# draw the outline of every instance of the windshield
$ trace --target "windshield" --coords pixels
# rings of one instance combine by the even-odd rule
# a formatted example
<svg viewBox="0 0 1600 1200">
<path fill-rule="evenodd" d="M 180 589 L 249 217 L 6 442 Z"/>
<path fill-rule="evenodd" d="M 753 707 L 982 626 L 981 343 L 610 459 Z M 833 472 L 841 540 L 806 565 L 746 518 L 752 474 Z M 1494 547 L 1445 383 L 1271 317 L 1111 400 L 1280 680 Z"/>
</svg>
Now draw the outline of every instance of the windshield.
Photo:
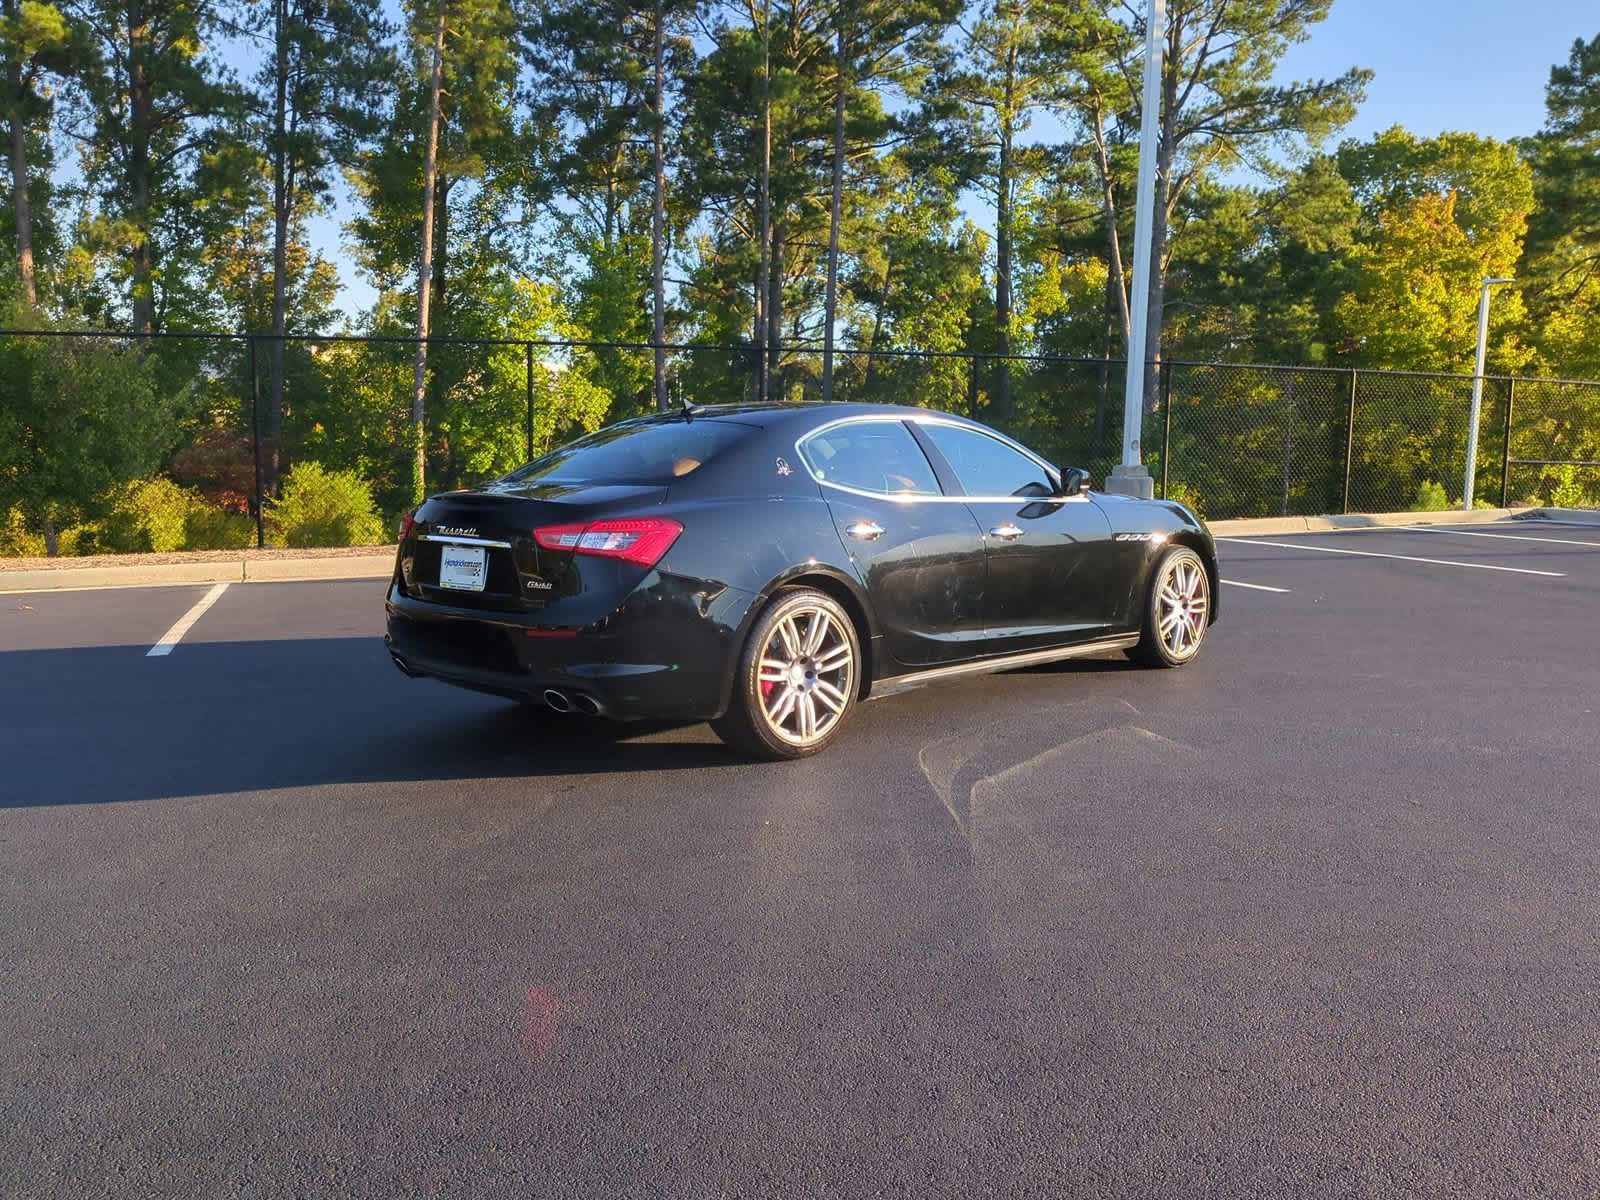
<svg viewBox="0 0 1600 1200">
<path fill-rule="evenodd" d="M 591 484 L 662 483 L 686 476 L 752 432 L 754 427 L 724 420 L 646 418 L 609 426 L 559 448 L 504 477 L 506 482 L 586 483 Z"/>
</svg>

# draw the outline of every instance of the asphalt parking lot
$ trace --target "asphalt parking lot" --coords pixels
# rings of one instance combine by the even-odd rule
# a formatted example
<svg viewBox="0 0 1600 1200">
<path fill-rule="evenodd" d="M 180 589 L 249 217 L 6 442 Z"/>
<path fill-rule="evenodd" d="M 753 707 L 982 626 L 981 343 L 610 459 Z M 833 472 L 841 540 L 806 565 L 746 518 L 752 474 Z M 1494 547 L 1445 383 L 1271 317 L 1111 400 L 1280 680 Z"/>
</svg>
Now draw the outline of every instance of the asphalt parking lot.
<svg viewBox="0 0 1600 1200">
<path fill-rule="evenodd" d="M 704 725 L 638 728 L 550 717 L 397 673 L 382 650 L 381 583 L 233 584 L 163 656 L 149 652 L 210 587 L 0 595 L 0 1192 L 8 1196 L 664 1196 L 1567 1197 L 1600 1192 L 1600 529 L 1515 524 L 1224 541 L 1222 615 L 1197 663 L 1172 673 L 1092 660 L 956 683 L 870 703 L 825 756 L 775 767 L 733 760 Z"/>
</svg>

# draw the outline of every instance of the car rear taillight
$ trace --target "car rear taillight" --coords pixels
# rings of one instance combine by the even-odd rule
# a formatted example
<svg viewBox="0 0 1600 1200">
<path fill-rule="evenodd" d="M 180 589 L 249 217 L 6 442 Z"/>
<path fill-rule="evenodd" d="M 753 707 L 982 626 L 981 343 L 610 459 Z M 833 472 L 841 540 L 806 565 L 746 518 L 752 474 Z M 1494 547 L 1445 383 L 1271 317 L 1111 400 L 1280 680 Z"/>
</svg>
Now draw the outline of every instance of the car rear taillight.
<svg viewBox="0 0 1600 1200">
<path fill-rule="evenodd" d="M 677 521 L 663 517 L 611 519 L 542 527 L 533 531 L 536 542 L 541 548 L 620 560 L 646 567 L 654 566 L 667 551 L 682 531 L 683 526 Z"/>
<path fill-rule="evenodd" d="M 409 535 L 416 524 L 413 512 L 406 512 L 401 515 L 398 532 L 399 540 L 404 541 Z"/>
</svg>

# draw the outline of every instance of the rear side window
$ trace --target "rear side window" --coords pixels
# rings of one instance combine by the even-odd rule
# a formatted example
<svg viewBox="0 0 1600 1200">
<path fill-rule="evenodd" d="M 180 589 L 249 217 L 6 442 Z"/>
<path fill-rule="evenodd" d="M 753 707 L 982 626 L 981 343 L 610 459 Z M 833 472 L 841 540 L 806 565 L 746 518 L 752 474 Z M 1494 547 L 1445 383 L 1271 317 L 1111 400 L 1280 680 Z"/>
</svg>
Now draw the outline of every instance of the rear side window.
<svg viewBox="0 0 1600 1200">
<path fill-rule="evenodd" d="M 889 495 L 938 495 L 941 491 L 928 460 L 906 427 L 900 421 L 863 421 L 839 425 L 814 433 L 800 443 L 800 450 L 808 468 L 818 480 L 873 493 Z"/>
<path fill-rule="evenodd" d="M 592 484 L 665 483 L 690 474 L 752 433 L 753 426 L 722 420 L 672 418 L 646 419 L 615 424 L 574 441 L 509 474 L 506 479 L 511 482 L 587 483 Z"/>
<path fill-rule="evenodd" d="M 1025 494 L 1049 494 L 1052 489 L 1047 472 L 1035 461 L 998 439 L 968 428 L 931 422 L 922 426 L 923 431 L 947 460 L 967 495 L 975 497 L 1007 497 Z"/>
</svg>

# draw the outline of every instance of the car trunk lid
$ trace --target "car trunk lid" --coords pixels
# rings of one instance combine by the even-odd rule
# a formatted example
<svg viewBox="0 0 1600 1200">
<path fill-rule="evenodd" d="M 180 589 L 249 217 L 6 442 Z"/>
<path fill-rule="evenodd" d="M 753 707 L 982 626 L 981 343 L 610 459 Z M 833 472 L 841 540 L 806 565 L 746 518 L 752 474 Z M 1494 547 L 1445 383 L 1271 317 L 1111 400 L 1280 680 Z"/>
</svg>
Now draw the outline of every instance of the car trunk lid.
<svg viewBox="0 0 1600 1200">
<path fill-rule="evenodd" d="M 500 483 L 475 491 L 454 492 L 433 497 L 419 507 L 401 548 L 402 576 L 408 591 L 422 599 L 460 606 L 508 609 L 536 608 L 598 586 L 616 586 L 616 571 L 589 571 L 586 579 L 572 550 L 536 542 L 535 529 L 578 524 L 612 515 L 639 515 L 664 501 L 666 487 L 645 485 L 550 483 Z"/>
</svg>

